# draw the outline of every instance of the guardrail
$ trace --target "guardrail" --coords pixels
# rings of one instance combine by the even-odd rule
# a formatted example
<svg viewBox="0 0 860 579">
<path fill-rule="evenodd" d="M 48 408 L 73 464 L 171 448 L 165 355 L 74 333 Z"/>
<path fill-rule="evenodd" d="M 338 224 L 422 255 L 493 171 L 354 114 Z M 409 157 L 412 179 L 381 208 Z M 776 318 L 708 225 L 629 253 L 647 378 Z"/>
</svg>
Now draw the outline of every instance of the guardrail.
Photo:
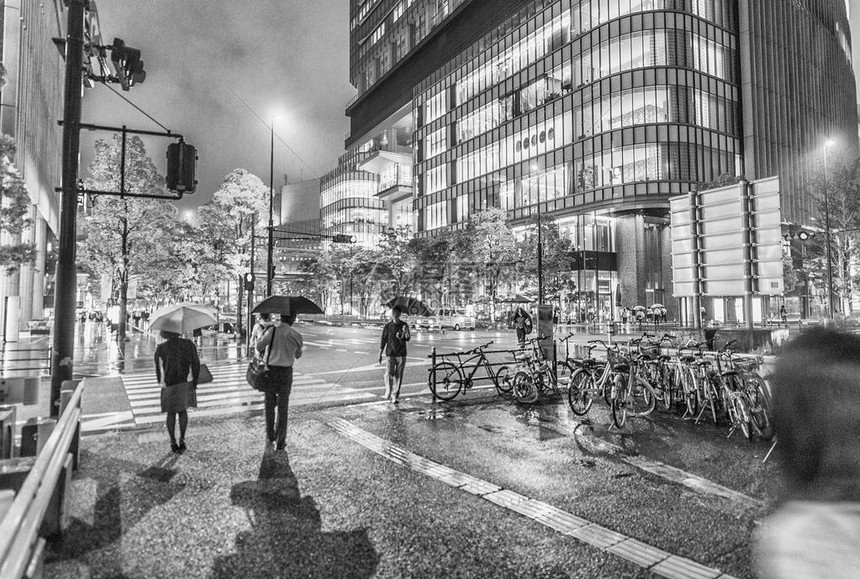
<svg viewBox="0 0 860 579">
<path fill-rule="evenodd" d="M 70 489 L 72 471 L 77 468 L 82 406 L 83 382 L 75 386 L 72 381 L 63 382 L 60 418 L 45 444 L 33 462 L 29 472 L 6 512 L 0 514 L 0 575 L 4 579 L 31 576 L 41 567 L 45 543 L 44 537 L 60 534 L 65 526 L 65 497 Z"/>
<path fill-rule="evenodd" d="M 0 375 L 4 376 L 9 375 L 20 375 L 34 371 L 41 373 L 49 373 L 50 369 L 52 348 L 47 339 L 41 339 L 29 347 L 21 348 L 4 343 L 0 347 Z M 44 340 L 44 347 L 38 344 Z"/>
</svg>

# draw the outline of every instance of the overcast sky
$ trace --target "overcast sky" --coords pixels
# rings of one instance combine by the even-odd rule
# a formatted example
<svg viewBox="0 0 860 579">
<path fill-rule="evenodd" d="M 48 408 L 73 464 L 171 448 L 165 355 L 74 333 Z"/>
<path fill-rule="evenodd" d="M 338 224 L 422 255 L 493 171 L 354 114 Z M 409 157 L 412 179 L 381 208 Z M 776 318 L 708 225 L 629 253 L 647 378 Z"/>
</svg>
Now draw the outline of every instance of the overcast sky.
<svg viewBox="0 0 860 579">
<path fill-rule="evenodd" d="M 127 45 L 140 49 L 147 74 L 146 81 L 124 93 L 118 85 L 110 85 L 172 131 L 184 135 L 198 150 L 198 191 L 179 202 L 184 208 L 208 201 L 227 173 L 240 166 L 259 176 L 268 186 L 270 158 L 270 130 L 268 124 L 274 110 L 285 116 L 275 121 L 274 174 L 275 187 L 282 183 L 285 172 L 292 182 L 319 176 L 335 167 L 349 126 L 344 114 L 345 102 L 355 93 L 348 80 L 348 2 L 344 0 L 250 0 L 242 3 L 223 0 L 96 0 L 104 44 L 111 44 L 114 37 L 122 38 Z M 82 122 L 158 131 L 163 130 L 102 85 L 85 93 Z M 108 133 L 82 132 L 82 176 L 86 176 L 94 138 L 110 138 Z M 146 139 L 148 153 L 161 168 L 169 139 Z M 296 153 L 291 153 L 278 136 Z M 260 121 L 248 107 L 265 120 Z"/>
</svg>

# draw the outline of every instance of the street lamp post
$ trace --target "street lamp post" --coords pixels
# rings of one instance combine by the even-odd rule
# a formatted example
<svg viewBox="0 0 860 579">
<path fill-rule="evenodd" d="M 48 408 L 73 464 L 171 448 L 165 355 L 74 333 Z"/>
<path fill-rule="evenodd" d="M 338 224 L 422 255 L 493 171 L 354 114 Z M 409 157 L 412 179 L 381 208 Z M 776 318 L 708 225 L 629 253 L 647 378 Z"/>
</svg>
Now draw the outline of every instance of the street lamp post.
<svg viewBox="0 0 860 579">
<path fill-rule="evenodd" d="M 827 317 L 833 317 L 833 290 L 832 267 L 831 233 L 830 229 L 829 208 L 827 153 L 827 149 L 833 145 L 833 140 L 827 139 L 824 145 L 823 165 L 824 183 L 825 223 L 826 261 L 827 265 L 827 304 L 828 306 Z"/>
<path fill-rule="evenodd" d="M 266 297 L 272 296 L 273 272 L 273 232 L 274 228 L 273 217 L 274 188 L 273 181 L 274 140 L 274 125 L 275 117 L 273 116 L 270 123 L 270 133 L 271 137 L 270 148 L 270 186 L 267 247 L 266 291 Z"/>
<path fill-rule="evenodd" d="M 538 290 L 538 306 L 543 305 L 543 279 L 542 256 L 543 252 L 542 247 L 541 213 L 540 187 L 539 182 L 536 182 L 537 212 L 537 256 Z M 533 171 L 535 171 L 539 168 L 535 165 L 530 166 Z"/>
</svg>

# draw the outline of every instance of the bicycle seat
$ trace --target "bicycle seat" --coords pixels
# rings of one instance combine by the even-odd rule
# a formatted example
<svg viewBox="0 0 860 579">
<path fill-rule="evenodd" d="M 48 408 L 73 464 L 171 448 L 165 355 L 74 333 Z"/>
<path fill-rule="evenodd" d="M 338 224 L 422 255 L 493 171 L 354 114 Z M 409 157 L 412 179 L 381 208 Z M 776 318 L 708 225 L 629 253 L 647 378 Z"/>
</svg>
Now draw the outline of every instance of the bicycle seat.
<svg viewBox="0 0 860 579">
<path fill-rule="evenodd" d="M 686 363 L 691 363 L 696 361 L 698 359 L 694 356 L 682 356 L 681 358 L 680 356 L 680 361 Z"/>
<path fill-rule="evenodd" d="M 578 358 L 570 360 L 574 365 L 586 367 L 592 367 L 597 365 L 597 361 L 593 359 L 589 358 Z"/>
<path fill-rule="evenodd" d="M 620 363 L 622 364 L 617 364 L 613 365 L 613 370 L 617 372 L 625 372 L 629 371 L 629 364 L 625 363 Z"/>
<path fill-rule="evenodd" d="M 661 361 L 668 361 L 672 359 L 672 357 L 671 356 L 664 354 L 662 354 L 658 356 L 658 359 Z"/>
</svg>

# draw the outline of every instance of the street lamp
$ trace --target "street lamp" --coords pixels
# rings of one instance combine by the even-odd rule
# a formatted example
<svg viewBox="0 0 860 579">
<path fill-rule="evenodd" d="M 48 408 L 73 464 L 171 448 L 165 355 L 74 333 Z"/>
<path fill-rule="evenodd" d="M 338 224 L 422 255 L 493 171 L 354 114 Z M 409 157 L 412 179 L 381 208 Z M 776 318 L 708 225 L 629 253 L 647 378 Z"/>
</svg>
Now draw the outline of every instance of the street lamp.
<svg viewBox="0 0 860 579">
<path fill-rule="evenodd" d="M 823 155 L 823 173 L 824 177 L 823 182 L 825 210 L 825 235 L 826 251 L 827 273 L 827 300 L 828 308 L 827 317 L 833 317 L 833 292 L 832 269 L 831 237 L 829 213 L 829 206 L 827 164 L 827 149 L 835 143 L 831 139 L 827 139 L 824 144 Z"/>
<path fill-rule="evenodd" d="M 273 214 L 274 192 L 273 175 L 274 153 L 274 123 L 278 116 L 272 115 L 270 123 L 270 181 L 269 204 L 268 229 L 267 245 L 266 296 L 272 296 L 273 272 L 274 263 L 273 258 L 273 250 L 274 240 L 273 236 L 274 230 Z"/>
<path fill-rule="evenodd" d="M 538 304 L 539 306 L 543 305 L 543 282 L 542 259 L 543 250 L 542 249 L 542 245 L 540 193 L 540 187 L 539 182 L 536 182 L 537 188 L 537 232 L 538 236 L 537 247 L 537 259 L 538 281 Z M 533 164 L 530 168 L 533 172 L 538 170 L 538 166 Z M 535 178 L 539 180 L 539 176 Z"/>
</svg>

